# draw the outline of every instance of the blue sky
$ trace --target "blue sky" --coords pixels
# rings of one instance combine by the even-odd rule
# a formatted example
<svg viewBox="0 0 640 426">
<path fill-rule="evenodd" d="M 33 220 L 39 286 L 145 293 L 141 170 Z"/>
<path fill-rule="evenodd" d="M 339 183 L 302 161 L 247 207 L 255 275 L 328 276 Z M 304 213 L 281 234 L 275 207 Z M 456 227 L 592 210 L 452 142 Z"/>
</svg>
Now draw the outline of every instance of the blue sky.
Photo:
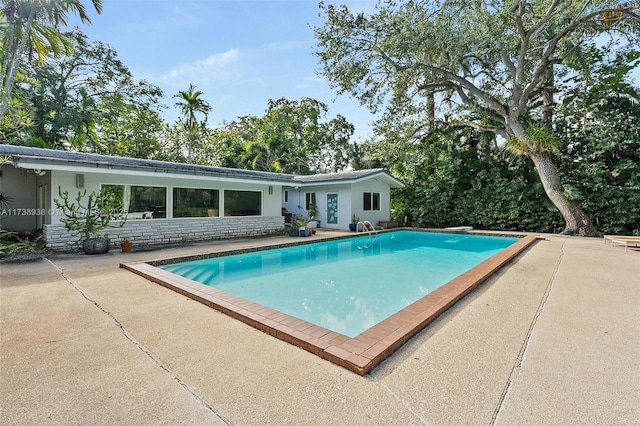
<svg viewBox="0 0 640 426">
<path fill-rule="evenodd" d="M 103 12 L 99 15 L 91 10 L 92 25 L 79 25 L 80 29 L 92 39 L 102 41 L 115 49 L 119 57 L 137 79 L 144 79 L 164 90 L 166 97 L 163 102 L 169 107 L 164 115 L 169 122 L 173 121 L 180 115 L 171 96 L 181 90 L 187 90 L 191 82 L 203 93 L 202 97 L 212 105 L 212 111 L 209 117 L 209 126 L 218 127 L 225 121 L 232 121 L 243 115 L 263 116 L 269 99 L 310 97 L 324 102 L 329 108 L 327 120 L 341 114 L 356 127 L 356 137 L 364 138 L 371 134 L 370 124 L 375 118 L 354 100 L 346 96 L 339 96 L 316 74 L 319 67 L 317 59 L 312 53 L 315 45 L 312 27 L 320 24 L 318 2 L 314 0 L 293 0 L 273 1 L 249 0 L 233 1 L 211 0 L 190 1 L 134 0 L 103 0 Z M 355 10 L 373 10 L 374 1 L 361 0 L 348 3 Z M 91 1 L 82 2 L 89 8 Z"/>
<path fill-rule="evenodd" d="M 371 123 L 376 118 L 356 101 L 346 96 L 339 96 L 316 74 L 320 67 L 316 57 L 312 54 L 315 44 L 312 27 L 322 25 L 317 0 L 110 0 L 103 0 L 103 12 L 99 15 L 90 9 L 90 0 L 82 1 L 90 11 L 92 25 L 78 25 L 91 40 L 99 40 L 113 47 L 136 79 L 145 79 L 162 89 L 166 97 L 163 101 L 168 107 L 164 116 L 171 123 L 180 115 L 171 96 L 181 90 L 187 90 L 191 82 L 204 93 L 202 97 L 213 107 L 208 123 L 213 128 L 244 115 L 263 116 L 269 99 L 310 97 L 324 102 L 329 108 L 328 119 L 340 114 L 356 126 L 356 140 L 371 136 Z M 334 1 L 348 4 L 351 10 L 373 12 L 375 1 L 370 0 Z M 640 80 L 640 69 L 634 71 L 636 83 Z M 79 24 L 78 19 L 70 24 Z"/>
</svg>

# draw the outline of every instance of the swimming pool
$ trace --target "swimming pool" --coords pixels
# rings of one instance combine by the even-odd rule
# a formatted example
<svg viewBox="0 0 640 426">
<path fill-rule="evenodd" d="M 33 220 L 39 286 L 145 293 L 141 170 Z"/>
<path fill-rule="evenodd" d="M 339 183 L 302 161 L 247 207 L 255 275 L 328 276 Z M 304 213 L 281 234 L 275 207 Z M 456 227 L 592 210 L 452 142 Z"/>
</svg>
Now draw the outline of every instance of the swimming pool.
<svg viewBox="0 0 640 426">
<path fill-rule="evenodd" d="M 208 259 L 169 259 L 156 262 L 121 266 L 224 312 L 253 326 L 360 374 L 365 374 L 489 276 L 535 240 L 532 236 L 520 238 L 437 233 L 401 230 L 381 233 L 377 236 L 365 236 L 244 253 L 221 257 L 219 253 Z"/>
<path fill-rule="evenodd" d="M 519 240 L 515 238 L 488 236 L 457 235 L 405 231 L 391 233 L 368 235 L 347 240 L 327 241 L 304 245 L 163 265 L 162 269 L 304 320 L 350 337 L 354 337 L 436 289 L 447 282 Z"/>
</svg>

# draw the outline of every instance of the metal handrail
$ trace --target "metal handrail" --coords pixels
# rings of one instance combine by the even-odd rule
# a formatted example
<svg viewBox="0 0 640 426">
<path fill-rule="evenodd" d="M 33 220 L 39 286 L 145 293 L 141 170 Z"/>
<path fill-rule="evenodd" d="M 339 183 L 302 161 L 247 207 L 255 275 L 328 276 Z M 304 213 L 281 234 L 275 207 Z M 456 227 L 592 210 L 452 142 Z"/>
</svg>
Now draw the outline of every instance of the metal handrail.
<svg viewBox="0 0 640 426">
<path fill-rule="evenodd" d="M 365 220 L 366 221 L 359 221 L 356 225 L 356 232 L 359 232 L 360 226 L 362 223 L 362 232 L 368 232 L 369 237 L 365 243 L 362 247 L 358 246 L 358 249 L 369 248 L 377 238 L 378 234 L 377 230 L 373 226 L 369 221 Z"/>
</svg>

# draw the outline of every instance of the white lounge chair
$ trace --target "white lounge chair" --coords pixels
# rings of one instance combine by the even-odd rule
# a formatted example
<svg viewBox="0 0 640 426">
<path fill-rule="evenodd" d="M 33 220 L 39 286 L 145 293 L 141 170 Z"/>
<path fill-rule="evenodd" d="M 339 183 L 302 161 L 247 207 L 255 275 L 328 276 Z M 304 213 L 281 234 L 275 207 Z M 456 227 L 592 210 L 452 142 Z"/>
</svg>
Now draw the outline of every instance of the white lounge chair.
<svg viewBox="0 0 640 426">
<path fill-rule="evenodd" d="M 608 235 L 604 235 L 605 245 L 610 240 L 613 248 L 617 245 L 623 245 L 626 251 L 629 246 L 640 247 L 640 236 L 626 236 Z"/>
</svg>

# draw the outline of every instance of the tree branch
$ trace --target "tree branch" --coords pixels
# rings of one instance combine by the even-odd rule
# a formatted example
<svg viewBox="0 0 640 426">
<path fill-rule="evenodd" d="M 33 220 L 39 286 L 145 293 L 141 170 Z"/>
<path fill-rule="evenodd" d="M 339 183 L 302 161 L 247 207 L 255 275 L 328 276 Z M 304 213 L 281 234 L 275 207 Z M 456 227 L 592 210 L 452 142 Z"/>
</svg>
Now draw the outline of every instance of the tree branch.
<svg viewBox="0 0 640 426">
<path fill-rule="evenodd" d="M 517 103 L 520 110 L 526 108 L 527 102 L 530 95 L 535 91 L 539 81 L 546 71 L 546 69 L 551 63 L 554 54 L 560 41 L 583 25 L 590 21 L 595 17 L 605 12 L 621 12 L 636 19 L 640 19 L 640 16 L 626 9 L 618 8 L 613 8 L 592 12 L 579 19 L 574 21 L 568 25 L 562 30 L 557 33 L 547 44 L 542 55 L 539 63 L 534 72 L 530 83 L 524 88 L 522 96 Z"/>
</svg>

